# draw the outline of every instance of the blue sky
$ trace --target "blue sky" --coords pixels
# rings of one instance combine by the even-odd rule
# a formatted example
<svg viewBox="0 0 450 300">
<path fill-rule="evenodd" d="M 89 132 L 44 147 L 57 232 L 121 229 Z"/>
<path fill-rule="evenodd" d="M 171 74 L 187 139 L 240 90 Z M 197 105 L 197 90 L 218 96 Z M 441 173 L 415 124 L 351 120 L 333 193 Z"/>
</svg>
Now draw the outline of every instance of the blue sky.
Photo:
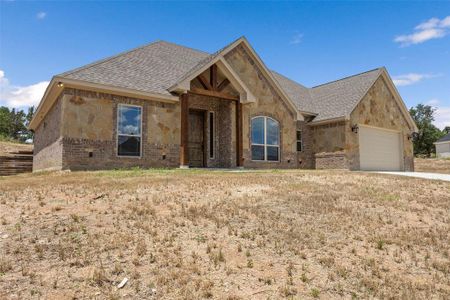
<svg viewBox="0 0 450 300">
<path fill-rule="evenodd" d="M 210 52 L 214 52 L 240 36 L 245 35 L 258 53 L 269 67 L 309 87 L 382 66 L 388 69 L 408 107 L 421 103 L 430 104 L 437 108 L 436 125 L 441 128 L 450 125 L 450 2 L 267 2 L 41 2 L 1 1 L 0 9 L 0 105 L 23 107 L 38 102 L 49 80 L 54 75 L 108 56 L 160 39 Z"/>
</svg>

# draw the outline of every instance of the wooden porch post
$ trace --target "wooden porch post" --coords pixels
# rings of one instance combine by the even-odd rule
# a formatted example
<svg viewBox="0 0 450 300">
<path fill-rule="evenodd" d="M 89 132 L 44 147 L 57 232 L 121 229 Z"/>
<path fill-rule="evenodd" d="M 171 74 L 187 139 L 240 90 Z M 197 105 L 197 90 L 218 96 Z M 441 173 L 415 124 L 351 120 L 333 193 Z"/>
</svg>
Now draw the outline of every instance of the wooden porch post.
<svg viewBox="0 0 450 300">
<path fill-rule="evenodd" d="M 185 94 L 180 95 L 181 109 L 181 130 L 180 153 L 180 167 L 183 168 L 189 167 L 188 137 L 189 131 L 189 96 L 186 92 Z"/>
<path fill-rule="evenodd" d="M 242 104 L 239 100 L 237 101 L 236 102 L 236 157 L 236 163 L 237 167 L 242 167 L 243 165 L 243 138 L 242 133 L 243 135 L 242 128 Z"/>
</svg>

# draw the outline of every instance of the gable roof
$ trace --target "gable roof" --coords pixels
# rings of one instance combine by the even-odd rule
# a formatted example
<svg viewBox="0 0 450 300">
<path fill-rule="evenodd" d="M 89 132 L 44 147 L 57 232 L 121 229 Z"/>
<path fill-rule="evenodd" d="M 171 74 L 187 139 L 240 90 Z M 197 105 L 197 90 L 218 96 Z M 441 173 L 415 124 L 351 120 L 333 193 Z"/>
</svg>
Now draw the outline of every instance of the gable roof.
<svg viewBox="0 0 450 300">
<path fill-rule="evenodd" d="M 43 103 L 48 96 L 55 100 L 57 82 L 67 83 L 75 87 L 80 86 L 95 87 L 101 91 L 112 91 L 126 95 L 131 95 L 135 94 L 146 99 L 159 99 L 167 101 L 177 101 L 177 97 L 172 94 L 180 84 L 208 66 L 217 62 L 224 64 L 229 68 L 225 60 L 220 58 L 230 50 L 242 43 L 260 66 L 281 96 L 297 114 L 311 115 L 315 116 L 313 122 L 319 122 L 348 116 L 381 74 L 386 71 L 383 67 L 310 88 L 306 87 L 276 72 L 269 70 L 245 38 L 241 37 L 213 54 L 209 54 L 205 52 L 163 41 L 157 41 L 55 76 L 48 87 L 32 121 L 29 127 L 35 129 L 53 103 Z M 394 86 L 395 94 L 400 97 Z"/>
<path fill-rule="evenodd" d="M 208 53 L 181 46 L 163 41 L 158 41 L 120 54 L 56 76 L 58 77 L 126 88 L 141 91 L 145 91 L 165 95 L 171 95 L 168 88 L 174 84 L 191 69 L 204 59 L 211 57 Z"/>
<path fill-rule="evenodd" d="M 435 142 L 435 143 L 450 142 L 450 133 L 449 133 L 443 137 Z"/>
<path fill-rule="evenodd" d="M 313 98 L 315 111 L 319 112 L 318 116 L 313 120 L 316 122 L 350 115 L 354 108 L 364 96 L 377 79 L 381 73 L 381 67 L 373 70 L 362 73 L 341 79 L 314 87 L 310 89 L 312 99 Z"/>
</svg>

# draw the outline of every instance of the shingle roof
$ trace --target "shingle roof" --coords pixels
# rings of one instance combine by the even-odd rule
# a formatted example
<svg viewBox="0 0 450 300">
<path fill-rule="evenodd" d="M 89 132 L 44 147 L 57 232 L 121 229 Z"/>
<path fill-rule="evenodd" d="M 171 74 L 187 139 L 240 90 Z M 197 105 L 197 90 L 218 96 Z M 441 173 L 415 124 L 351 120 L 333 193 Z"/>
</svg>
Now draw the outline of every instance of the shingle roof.
<svg viewBox="0 0 450 300">
<path fill-rule="evenodd" d="M 213 54 L 208 53 L 163 41 L 158 41 L 153 43 L 128 51 L 58 75 L 60 77 L 119 87 L 133 89 L 139 91 L 157 93 L 163 95 L 170 95 L 168 89 L 196 70 L 208 63 L 234 42 Z M 320 121 L 348 115 L 378 77 L 382 69 L 377 69 L 335 81 L 311 88 L 307 88 L 300 84 L 276 72 L 272 71 L 274 77 L 284 91 L 295 104 L 300 111 L 313 113 L 317 115 L 314 121 Z"/>
<path fill-rule="evenodd" d="M 349 115 L 368 90 L 379 76 L 382 69 L 379 68 L 349 77 L 314 87 L 310 89 L 311 95 L 314 102 L 314 108 L 319 114 L 314 120 L 314 122 L 345 116 Z"/>
<path fill-rule="evenodd" d="M 151 92 L 166 95 L 170 95 L 167 89 L 178 81 L 189 70 L 195 66 L 204 59 L 211 56 L 207 53 L 163 41 L 158 41 L 148 45 L 102 60 L 80 68 L 57 75 L 64 78 L 80 80 L 101 84 L 109 85 L 141 91 Z"/>
<path fill-rule="evenodd" d="M 288 95 L 295 104 L 299 110 L 307 112 L 316 113 L 317 111 L 314 105 L 314 103 L 309 89 L 302 85 L 274 71 L 271 71 L 273 75 L 287 95 Z"/>
<path fill-rule="evenodd" d="M 436 143 L 441 142 L 445 142 L 449 141 L 450 143 L 450 133 L 449 133 L 437 141 L 436 142 Z"/>
</svg>

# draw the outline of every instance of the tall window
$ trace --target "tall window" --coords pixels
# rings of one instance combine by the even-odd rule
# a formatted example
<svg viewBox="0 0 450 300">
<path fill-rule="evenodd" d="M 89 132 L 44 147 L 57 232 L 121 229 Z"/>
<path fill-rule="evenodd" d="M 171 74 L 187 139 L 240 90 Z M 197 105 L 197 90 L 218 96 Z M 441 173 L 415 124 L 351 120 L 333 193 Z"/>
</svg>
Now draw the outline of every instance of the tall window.
<svg viewBox="0 0 450 300">
<path fill-rule="evenodd" d="M 251 150 L 252 160 L 261 161 L 279 161 L 280 144 L 279 137 L 279 123 L 272 118 L 263 116 L 259 116 L 252 119 L 251 124 Z"/>
<path fill-rule="evenodd" d="M 214 121 L 214 112 L 209 112 L 209 156 L 212 160 L 214 157 L 214 136 L 215 132 Z"/>
<path fill-rule="evenodd" d="M 297 130 L 297 150 L 298 152 L 303 151 L 302 135 L 302 131 L 301 130 Z"/>
<path fill-rule="evenodd" d="M 141 153 L 141 142 L 142 134 L 141 130 L 142 124 L 141 118 L 142 112 L 142 107 L 138 106 L 126 105 L 119 104 L 118 109 L 118 125 L 117 134 L 118 156 L 127 156 L 140 157 Z"/>
</svg>

